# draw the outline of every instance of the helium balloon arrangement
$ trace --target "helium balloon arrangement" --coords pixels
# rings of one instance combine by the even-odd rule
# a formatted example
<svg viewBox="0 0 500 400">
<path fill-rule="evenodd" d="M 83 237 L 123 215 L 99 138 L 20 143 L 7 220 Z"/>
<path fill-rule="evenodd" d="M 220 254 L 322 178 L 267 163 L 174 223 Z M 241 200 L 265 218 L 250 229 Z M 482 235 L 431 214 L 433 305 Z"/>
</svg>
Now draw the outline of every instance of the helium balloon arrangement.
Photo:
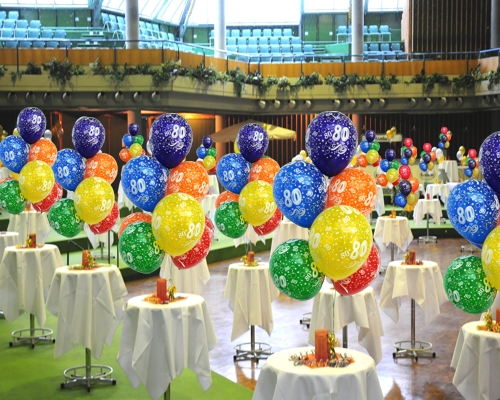
<svg viewBox="0 0 500 400">
<path fill-rule="evenodd" d="M 465 175 L 469 178 L 477 178 L 479 175 L 479 162 L 476 157 L 477 153 L 475 149 L 471 149 L 467 152 L 467 156 L 465 157 L 466 150 L 464 146 L 460 146 L 459 150 L 457 153 L 457 159 L 461 164 L 463 166 L 468 166 L 464 171 Z"/>
<path fill-rule="evenodd" d="M 357 162 L 359 166 L 364 168 L 369 164 L 375 167 L 379 165 L 381 161 L 381 157 L 378 152 L 380 148 L 380 144 L 376 140 L 376 133 L 372 130 L 368 130 L 365 134 L 365 139 L 360 143 L 359 148 L 362 153 L 357 158 Z"/>
<path fill-rule="evenodd" d="M 216 159 L 216 149 L 212 147 L 213 139 L 209 136 L 204 136 L 202 140 L 202 144 L 196 151 L 198 158 L 197 162 L 200 162 L 206 170 L 210 173 L 215 173 L 217 164 Z"/>
<path fill-rule="evenodd" d="M 130 123 L 128 129 L 128 133 L 123 136 L 122 142 L 125 148 L 120 151 L 119 155 L 122 161 L 127 162 L 134 158 L 146 154 L 142 147 L 144 141 L 144 137 L 139 134 L 140 128 L 137 123 Z"/>
<path fill-rule="evenodd" d="M 433 150 L 432 152 L 432 147 L 430 143 L 424 143 L 423 147 L 423 151 L 420 154 L 420 164 L 419 164 L 421 172 L 432 171 L 433 171 L 435 166 L 434 162 L 436 158 L 436 154 Z"/>
<path fill-rule="evenodd" d="M 447 127 L 443 127 L 441 128 L 441 132 L 439 135 L 439 139 L 438 146 L 441 150 L 448 149 L 450 145 L 450 142 L 452 138 L 452 133 Z M 443 155 L 442 160 L 439 159 L 442 157 L 438 157 L 438 163 L 440 163 L 445 160 Z"/>
</svg>

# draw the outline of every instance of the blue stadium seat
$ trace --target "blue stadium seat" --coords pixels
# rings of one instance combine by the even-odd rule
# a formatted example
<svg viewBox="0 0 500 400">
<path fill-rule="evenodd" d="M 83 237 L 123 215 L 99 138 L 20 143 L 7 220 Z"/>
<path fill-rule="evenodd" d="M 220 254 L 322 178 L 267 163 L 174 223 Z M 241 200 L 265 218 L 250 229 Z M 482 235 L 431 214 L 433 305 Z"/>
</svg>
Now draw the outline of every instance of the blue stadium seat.
<svg viewBox="0 0 500 400">
<path fill-rule="evenodd" d="M 390 47 L 389 43 L 381 43 L 380 46 L 380 51 L 385 52 L 390 51 Z"/>
<path fill-rule="evenodd" d="M 259 37 L 249 37 L 248 40 L 248 45 L 258 45 L 259 43 Z"/>
<path fill-rule="evenodd" d="M 117 16 L 117 23 L 125 26 L 125 18 L 121 16 Z"/>
<path fill-rule="evenodd" d="M 398 53 L 402 51 L 401 48 L 401 47 L 400 43 L 392 43 L 391 48 L 392 51 Z"/>
<path fill-rule="evenodd" d="M 238 29 L 232 29 L 231 32 L 231 37 L 240 37 L 240 30 Z"/>
<path fill-rule="evenodd" d="M 109 14 L 103 12 L 101 15 L 103 25 L 103 29 L 109 29 L 109 23 L 110 21 Z"/>
<path fill-rule="evenodd" d="M 236 46 L 237 44 L 237 38 L 235 37 L 230 37 L 228 38 L 227 39 L 227 45 Z"/>
<path fill-rule="evenodd" d="M 271 37 L 272 35 L 272 30 L 268 28 L 264 28 L 262 32 L 262 36 L 264 36 Z"/>
<path fill-rule="evenodd" d="M 12 19 L 5 19 L 4 21 L 3 28 L 11 29 L 15 29 L 16 25 L 16 20 Z"/>
<path fill-rule="evenodd" d="M 336 38 L 337 36 L 337 43 L 339 42 L 339 38 L 344 38 L 346 42 L 347 40 L 347 26 L 339 26 L 337 29 Z"/>
<path fill-rule="evenodd" d="M 258 37 L 262 36 L 262 30 L 259 28 L 255 28 L 254 30 L 253 28 L 252 35 L 254 37 Z"/>
<path fill-rule="evenodd" d="M 59 47 L 62 48 L 69 48 L 71 47 L 71 43 L 70 41 L 66 41 L 63 39 L 66 39 L 66 33 L 65 29 L 57 28 L 54 34 L 54 39 L 59 39 Z"/>
<path fill-rule="evenodd" d="M 8 14 L 8 19 L 12 19 L 17 20 L 19 19 L 19 12 L 17 11 L 9 11 Z"/>
<path fill-rule="evenodd" d="M 41 21 L 39 20 L 31 20 L 29 24 L 29 28 L 33 29 L 37 29 L 40 30 L 41 26 Z"/>
<path fill-rule="evenodd" d="M 2 21 L 6 19 L 7 18 L 7 14 L 6 11 L 2 11 L 4 10 L 0 11 L 0 20 L 2 20 Z"/>
<path fill-rule="evenodd" d="M 280 43 L 280 38 L 278 37 L 270 37 L 269 40 L 269 44 L 272 45 L 279 45 Z"/>
<path fill-rule="evenodd" d="M 309 55 L 314 54 L 313 45 L 309 44 L 305 44 L 303 48 L 303 52 L 307 55 Z"/>
<path fill-rule="evenodd" d="M 243 29 L 241 32 L 241 36 L 244 37 L 250 37 L 251 35 L 251 30 L 249 29 Z"/>
<path fill-rule="evenodd" d="M 277 54 L 281 53 L 281 49 L 279 45 L 274 44 L 270 46 L 270 53 L 273 54 Z"/>
<path fill-rule="evenodd" d="M 365 43 L 363 45 L 363 51 L 366 52 L 368 51 L 368 45 L 369 44 Z"/>
<path fill-rule="evenodd" d="M 45 39 L 43 40 L 33 41 L 33 47 L 36 48 L 44 48 L 45 46 L 45 40 L 49 40 L 52 39 L 52 30 L 48 29 L 43 29 L 41 32 L 40 37 L 41 39 Z"/>
<path fill-rule="evenodd" d="M 269 41 L 270 37 L 268 36 L 262 36 L 261 38 L 260 36 L 259 43 L 261 45 L 268 45 L 269 43 Z"/>
<path fill-rule="evenodd" d="M 230 52 L 238 52 L 238 46 L 234 45 L 227 45 L 227 51 Z"/>
<path fill-rule="evenodd" d="M 293 36 L 286 36 L 284 35 L 280 40 L 280 44 L 283 45 L 287 45 L 291 43 L 292 37 Z"/>
<path fill-rule="evenodd" d="M 283 29 L 283 36 L 285 36 L 289 37 L 293 36 L 293 32 L 291 28 L 287 28 Z"/>
<path fill-rule="evenodd" d="M 384 37 L 388 37 L 388 41 L 391 41 L 391 31 L 388 25 L 381 25 L 379 35 L 380 33 L 380 40 L 383 41 L 384 39 Z"/>
<path fill-rule="evenodd" d="M 377 43 L 372 43 L 371 45 L 370 43 L 369 50 L 371 52 L 376 52 L 380 51 L 379 46 L 379 44 Z"/>
<path fill-rule="evenodd" d="M 292 45 L 297 44 L 301 44 L 301 38 L 299 37 L 293 36 L 291 42 Z"/>
<path fill-rule="evenodd" d="M 114 14 L 109 14 L 110 23 L 111 22 L 118 23 L 117 18 L 118 17 Z"/>
<path fill-rule="evenodd" d="M 273 36 L 277 37 L 281 37 L 282 35 L 282 29 L 280 28 L 274 28 L 273 31 Z"/>
<path fill-rule="evenodd" d="M 375 35 L 375 41 L 379 40 L 379 33 L 378 26 L 376 25 L 370 25 L 368 29 L 369 34 L 371 42 L 372 41 L 374 40 L 373 38 Z"/>
<path fill-rule="evenodd" d="M 248 45 L 247 48 L 247 52 L 250 54 L 258 54 L 259 52 L 259 47 L 255 45 Z M 263 47 L 265 46 L 260 46 Z"/>
<path fill-rule="evenodd" d="M 28 21 L 24 19 L 22 20 L 18 20 L 16 24 L 16 29 L 27 29 L 28 27 Z"/>
<path fill-rule="evenodd" d="M 302 45 L 292 44 L 292 52 L 293 54 L 297 54 L 302 53 Z"/>
</svg>

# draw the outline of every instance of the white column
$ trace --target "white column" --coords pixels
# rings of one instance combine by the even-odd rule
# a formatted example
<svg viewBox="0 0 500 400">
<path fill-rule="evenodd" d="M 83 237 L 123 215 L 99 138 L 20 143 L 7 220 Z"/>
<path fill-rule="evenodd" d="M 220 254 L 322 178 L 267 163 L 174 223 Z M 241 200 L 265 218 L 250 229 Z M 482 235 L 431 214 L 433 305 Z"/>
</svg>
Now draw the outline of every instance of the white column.
<svg viewBox="0 0 500 400">
<path fill-rule="evenodd" d="M 125 18 L 126 40 L 132 40 L 136 42 L 126 42 L 126 49 L 139 49 L 139 13 L 138 0 L 126 0 Z"/>
<path fill-rule="evenodd" d="M 218 50 L 226 50 L 226 33 L 225 10 L 225 0 L 217 0 L 216 3 L 217 10 L 216 11 L 216 19 L 214 25 L 214 48 Z M 214 55 L 217 58 L 225 58 L 224 53 L 215 50 Z"/>
<path fill-rule="evenodd" d="M 352 54 L 359 55 L 361 56 L 353 56 L 352 59 L 353 62 L 359 62 L 363 61 L 363 46 L 364 38 L 363 31 L 364 23 L 363 0 L 352 0 Z"/>
</svg>

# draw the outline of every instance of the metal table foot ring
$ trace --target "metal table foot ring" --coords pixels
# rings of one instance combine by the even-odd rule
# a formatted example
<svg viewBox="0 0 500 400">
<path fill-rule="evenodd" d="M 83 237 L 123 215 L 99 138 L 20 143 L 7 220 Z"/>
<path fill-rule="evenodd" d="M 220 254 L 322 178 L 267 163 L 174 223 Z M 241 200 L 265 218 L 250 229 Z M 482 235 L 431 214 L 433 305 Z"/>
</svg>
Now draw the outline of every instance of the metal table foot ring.
<svg viewBox="0 0 500 400">
<path fill-rule="evenodd" d="M 266 343 L 259 342 L 249 343 L 243 343 L 235 346 L 236 354 L 233 358 L 235 362 L 245 360 L 254 360 L 257 362 L 268 358 L 272 354 L 270 345 Z"/>
<path fill-rule="evenodd" d="M 396 351 L 393 355 L 393 359 L 402 358 L 413 358 L 417 363 L 419 358 L 436 358 L 436 353 L 431 351 L 432 349 L 432 345 L 430 342 L 415 340 L 402 340 L 404 341 L 399 341 L 394 344 Z"/>
<path fill-rule="evenodd" d="M 307 312 L 303 314 L 302 319 L 300 319 L 300 324 L 302 325 L 306 325 L 308 329 L 310 326 L 312 314 L 312 312 Z"/>
<path fill-rule="evenodd" d="M 28 328 L 17 330 L 12 332 L 13 341 L 8 343 L 11 348 L 15 345 L 31 344 L 33 349 L 36 343 L 55 343 L 55 339 L 52 338 L 53 330 L 46 328 Z"/>
</svg>

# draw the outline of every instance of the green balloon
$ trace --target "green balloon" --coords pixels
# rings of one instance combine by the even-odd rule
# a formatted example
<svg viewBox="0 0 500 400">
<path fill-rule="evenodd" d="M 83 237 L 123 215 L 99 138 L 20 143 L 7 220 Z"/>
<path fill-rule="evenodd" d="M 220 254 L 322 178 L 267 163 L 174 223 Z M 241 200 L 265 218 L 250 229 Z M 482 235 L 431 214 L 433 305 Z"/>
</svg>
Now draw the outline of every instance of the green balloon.
<svg viewBox="0 0 500 400">
<path fill-rule="evenodd" d="M 10 179 L 0 184 L 0 206 L 4 209 L 11 214 L 18 214 L 24 211 L 26 207 L 26 199 L 22 196 L 18 180 Z"/>
<path fill-rule="evenodd" d="M 237 201 L 228 201 L 221 204 L 215 213 L 215 223 L 220 232 L 226 236 L 234 239 L 242 237 L 245 233 L 248 227 L 248 223 L 243 218 Z"/>
<path fill-rule="evenodd" d="M 216 149 L 212 147 L 208 149 L 207 154 L 208 155 L 210 155 L 214 157 L 216 156 Z"/>
<path fill-rule="evenodd" d="M 133 223 L 126 227 L 121 234 L 118 246 L 121 257 L 128 266 L 135 271 L 146 274 L 156 271 L 161 265 L 165 255 L 164 251 L 160 248 L 154 237 L 151 224 L 142 221 Z"/>
<path fill-rule="evenodd" d="M 380 144 L 377 142 L 374 142 L 370 143 L 370 149 L 376 150 L 378 152 L 380 148 Z"/>
<path fill-rule="evenodd" d="M 308 241 L 301 239 L 291 239 L 280 244 L 276 249 L 271 256 L 269 266 L 271 276 L 276 287 L 284 294 L 296 300 L 308 300 L 316 296 L 320 290 L 324 281 L 324 276 L 316 266 L 310 252 Z"/>
<path fill-rule="evenodd" d="M 137 143 L 141 145 L 142 145 L 144 141 L 144 137 L 140 135 L 138 135 L 134 137 L 133 142 L 133 143 Z"/>
<path fill-rule="evenodd" d="M 422 151 L 420 154 L 420 158 L 422 158 L 425 153 L 426 155 L 426 151 Z"/>
<path fill-rule="evenodd" d="M 390 168 L 392 169 L 396 169 L 394 170 L 398 171 L 401 165 L 401 163 L 397 161 L 396 162 L 395 160 L 390 163 Z"/>
<path fill-rule="evenodd" d="M 446 271 L 444 277 L 444 287 L 448 298 L 453 305 L 462 311 L 473 314 L 479 314 L 490 308 L 496 296 L 496 291 L 490 284 L 483 269 L 480 257 L 472 255 L 466 255 L 455 259 L 450 265 Z"/>
<path fill-rule="evenodd" d="M 47 216 L 51 227 L 58 233 L 69 238 L 76 236 L 83 228 L 83 222 L 78 215 L 72 199 L 65 198 L 57 201 L 50 209 Z"/>
</svg>

